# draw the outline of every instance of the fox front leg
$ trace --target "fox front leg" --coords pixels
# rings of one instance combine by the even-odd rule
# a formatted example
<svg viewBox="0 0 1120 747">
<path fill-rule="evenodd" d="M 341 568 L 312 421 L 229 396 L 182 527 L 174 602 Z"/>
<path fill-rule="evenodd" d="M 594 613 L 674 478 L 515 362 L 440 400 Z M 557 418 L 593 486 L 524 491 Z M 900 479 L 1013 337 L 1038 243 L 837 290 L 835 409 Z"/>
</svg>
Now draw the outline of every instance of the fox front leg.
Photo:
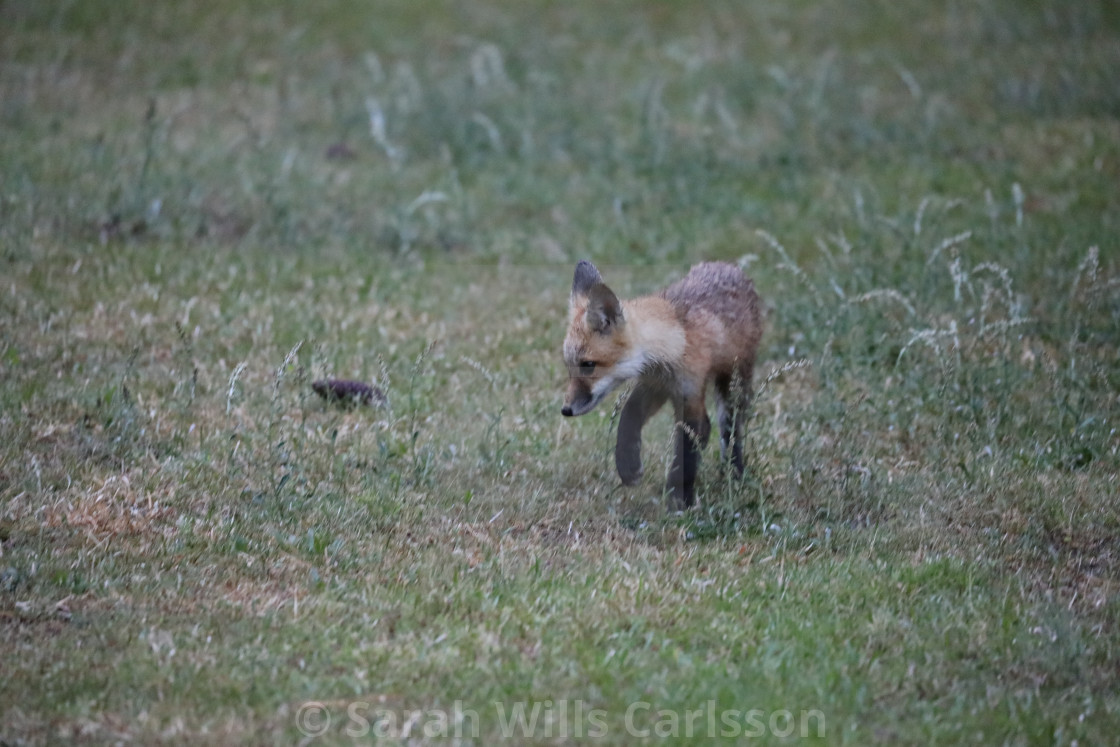
<svg viewBox="0 0 1120 747">
<path fill-rule="evenodd" d="M 678 510 L 691 507 L 695 502 L 694 486 L 700 463 L 701 451 L 708 441 L 710 434 L 710 420 L 705 412 L 701 411 L 700 417 L 677 422 L 674 444 L 674 459 L 670 469 L 666 487 L 670 495 L 670 508 Z"/>
<path fill-rule="evenodd" d="M 660 409 L 667 399 L 667 394 L 651 387 L 638 385 L 629 396 L 621 412 L 618 427 L 615 454 L 616 468 L 624 485 L 632 486 L 639 482 L 642 474 L 641 447 L 641 432 L 646 422 Z"/>
</svg>

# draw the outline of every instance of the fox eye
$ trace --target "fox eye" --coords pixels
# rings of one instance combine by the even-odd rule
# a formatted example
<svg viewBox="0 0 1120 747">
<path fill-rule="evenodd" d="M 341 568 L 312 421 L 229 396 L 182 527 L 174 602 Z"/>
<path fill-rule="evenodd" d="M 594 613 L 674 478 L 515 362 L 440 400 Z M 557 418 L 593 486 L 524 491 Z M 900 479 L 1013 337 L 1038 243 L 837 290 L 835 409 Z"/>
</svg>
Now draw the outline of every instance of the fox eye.
<svg viewBox="0 0 1120 747">
<path fill-rule="evenodd" d="M 589 374 L 595 371 L 596 363 L 592 361 L 580 361 L 579 366 L 580 372 L 584 374 Z"/>
</svg>

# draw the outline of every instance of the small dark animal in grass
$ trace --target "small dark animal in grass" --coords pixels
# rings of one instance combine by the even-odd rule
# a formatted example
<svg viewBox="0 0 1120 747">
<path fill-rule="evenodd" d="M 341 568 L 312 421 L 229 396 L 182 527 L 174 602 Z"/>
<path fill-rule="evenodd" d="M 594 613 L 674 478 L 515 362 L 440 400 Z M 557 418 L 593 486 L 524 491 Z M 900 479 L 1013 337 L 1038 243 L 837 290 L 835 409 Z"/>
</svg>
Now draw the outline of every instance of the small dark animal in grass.
<svg viewBox="0 0 1120 747">
<path fill-rule="evenodd" d="M 361 381 L 336 379 L 323 379 L 312 382 L 312 389 L 328 402 L 346 407 L 384 405 L 388 400 L 381 389 Z"/>
<path fill-rule="evenodd" d="M 354 160 L 357 156 L 356 152 L 344 142 L 337 142 L 328 147 L 325 154 L 328 160 L 345 161 L 349 161 Z"/>
</svg>

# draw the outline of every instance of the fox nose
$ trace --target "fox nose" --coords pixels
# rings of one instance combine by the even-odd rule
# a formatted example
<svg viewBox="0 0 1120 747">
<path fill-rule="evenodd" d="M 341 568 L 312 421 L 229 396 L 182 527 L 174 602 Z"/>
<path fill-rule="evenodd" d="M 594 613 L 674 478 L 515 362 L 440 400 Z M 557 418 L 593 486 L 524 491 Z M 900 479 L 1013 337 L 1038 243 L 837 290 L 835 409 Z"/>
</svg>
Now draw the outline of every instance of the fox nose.
<svg viewBox="0 0 1120 747">
<path fill-rule="evenodd" d="M 570 417 L 574 414 L 570 405 L 564 405 L 562 408 L 562 415 L 566 417 Z"/>
</svg>

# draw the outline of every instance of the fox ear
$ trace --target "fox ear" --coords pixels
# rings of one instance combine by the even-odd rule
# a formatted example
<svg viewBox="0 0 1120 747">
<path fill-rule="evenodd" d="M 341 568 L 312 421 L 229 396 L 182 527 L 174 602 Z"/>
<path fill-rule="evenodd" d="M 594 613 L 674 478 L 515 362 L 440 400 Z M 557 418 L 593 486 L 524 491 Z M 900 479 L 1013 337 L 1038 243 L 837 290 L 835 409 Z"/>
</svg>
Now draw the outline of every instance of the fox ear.
<svg viewBox="0 0 1120 747">
<path fill-rule="evenodd" d="M 601 281 L 592 285 L 588 292 L 588 303 L 586 317 L 589 327 L 597 333 L 606 334 L 624 322 L 621 303 L 612 290 Z"/>
<path fill-rule="evenodd" d="M 596 283 L 602 283 L 601 275 L 592 263 L 586 260 L 582 260 L 576 265 L 572 288 L 572 296 L 585 296 Z"/>
</svg>

